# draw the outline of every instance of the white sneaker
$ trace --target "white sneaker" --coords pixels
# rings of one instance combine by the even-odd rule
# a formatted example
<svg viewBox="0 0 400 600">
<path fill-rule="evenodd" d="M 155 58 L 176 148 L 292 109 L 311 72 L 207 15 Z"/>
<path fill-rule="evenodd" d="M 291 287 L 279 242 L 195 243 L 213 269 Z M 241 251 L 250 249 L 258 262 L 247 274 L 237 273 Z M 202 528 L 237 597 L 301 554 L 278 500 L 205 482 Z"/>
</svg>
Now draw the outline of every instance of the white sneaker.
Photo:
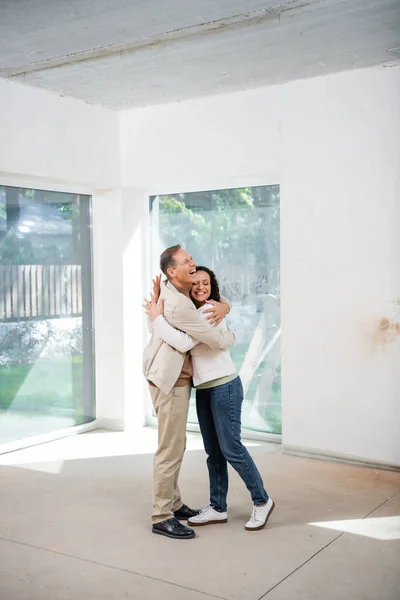
<svg viewBox="0 0 400 600">
<path fill-rule="evenodd" d="M 250 520 L 246 523 L 245 528 L 246 530 L 253 531 L 262 529 L 266 524 L 271 514 L 275 507 L 275 504 L 270 497 L 267 504 L 263 506 L 256 506 L 254 505 Z"/>
<path fill-rule="evenodd" d="M 227 522 L 227 512 L 218 512 L 210 505 L 200 510 L 199 514 L 195 516 L 188 519 L 188 523 L 192 526 L 201 526 L 210 524 L 225 523 Z"/>
</svg>

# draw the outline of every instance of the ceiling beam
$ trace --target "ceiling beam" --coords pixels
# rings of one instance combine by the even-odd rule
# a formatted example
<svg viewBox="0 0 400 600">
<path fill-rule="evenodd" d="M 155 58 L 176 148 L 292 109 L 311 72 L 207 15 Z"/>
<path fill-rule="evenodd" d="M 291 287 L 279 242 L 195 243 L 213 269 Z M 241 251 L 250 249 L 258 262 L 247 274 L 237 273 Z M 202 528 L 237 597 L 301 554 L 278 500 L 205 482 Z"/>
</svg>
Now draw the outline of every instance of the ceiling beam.
<svg viewBox="0 0 400 600">
<path fill-rule="evenodd" d="M 223 32 L 236 30 L 279 20 L 282 14 L 320 4 L 324 0 L 291 0 L 273 6 L 204 23 L 170 31 L 143 39 L 135 41 L 101 47 L 14 67 L 7 67 L 0 70 L 0 76 L 7 78 L 18 77 L 31 73 L 38 72 L 121 55 L 129 54 L 167 45 L 170 43 L 200 36 L 216 34 Z"/>
</svg>

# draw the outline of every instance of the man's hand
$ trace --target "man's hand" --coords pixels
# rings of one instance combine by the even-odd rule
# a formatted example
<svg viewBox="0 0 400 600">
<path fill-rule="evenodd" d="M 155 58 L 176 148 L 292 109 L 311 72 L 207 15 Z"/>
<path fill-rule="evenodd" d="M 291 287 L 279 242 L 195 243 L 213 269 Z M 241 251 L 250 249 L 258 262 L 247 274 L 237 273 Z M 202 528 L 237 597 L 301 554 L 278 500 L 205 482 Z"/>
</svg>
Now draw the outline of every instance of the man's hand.
<svg viewBox="0 0 400 600">
<path fill-rule="evenodd" d="M 150 300 L 144 299 L 144 304 L 142 305 L 145 310 L 145 313 L 150 317 L 151 321 L 153 321 L 160 316 L 164 314 L 164 300 L 162 297 L 157 304 L 156 296 L 153 292 L 150 297 Z"/>
<path fill-rule="evenodd" d="M 230 308 L 228 304 L 219 302 L 212 300 L 208 300 L 207 303 L 213 305 L 213 308 L 209 308 L 203 312 L 205 313 L 203 314 L 210 313 L 206 318 L 210 325 L 218 325 L 223 319 L 230 311 Z"/>
</svg>

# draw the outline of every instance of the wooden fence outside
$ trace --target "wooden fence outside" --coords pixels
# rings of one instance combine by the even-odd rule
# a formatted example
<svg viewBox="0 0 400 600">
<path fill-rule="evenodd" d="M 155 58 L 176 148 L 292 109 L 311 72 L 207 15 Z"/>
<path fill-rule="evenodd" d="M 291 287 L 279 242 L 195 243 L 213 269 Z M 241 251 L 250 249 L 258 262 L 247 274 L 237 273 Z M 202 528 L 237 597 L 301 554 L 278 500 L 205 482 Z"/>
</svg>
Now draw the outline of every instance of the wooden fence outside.
<svg viewBox="0 0 400 600">
<path fill-rule="evenodd" d="M 0 266 L 0 321 L 14 321 L 26 319 L 44 319 L 77 316 L 82 316 L 82 292 L 81 265 L 11 265 L 9 266 Z"/>
</svg>

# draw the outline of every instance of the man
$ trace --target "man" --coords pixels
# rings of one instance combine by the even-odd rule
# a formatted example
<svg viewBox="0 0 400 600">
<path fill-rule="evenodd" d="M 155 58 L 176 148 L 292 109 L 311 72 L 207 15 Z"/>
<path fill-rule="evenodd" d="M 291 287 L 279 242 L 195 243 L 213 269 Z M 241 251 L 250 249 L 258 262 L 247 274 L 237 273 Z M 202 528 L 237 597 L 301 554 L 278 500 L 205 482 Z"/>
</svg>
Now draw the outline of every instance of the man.
<svg viewBox="0 0 400 600">
<path fill-rule="evenodd" d="M 178 522 L 194 516 L 199 512 L 184 505 L 181 499 L 178 484 L 178 477 L 186 445 L 186 426 L 191 388 L 192 367 L 189 353 L 181 353 L 153 334 L 144 352 L 144 374 L 150 385 L 150 393 L 158 421 L 158 449 L 154 458 L 154 496 L 152 520 L 154 533 L 177 539 L 189 539 L 195 537 L 194 531 Z M 234 344 L 235 338 L 231 331 L 222 331 L 214 328 L 199 315 L 190 297 L 190 290 L 196 275 L 196 264 L 192 257 L 179 245 L 165 249 L 160 258 L 160 268 L 167 279 L 161 286 L 161 299 L 164 303 L 164 316 L 171 325 L 215 349 L 226 349 Z M 214 303 L 214 313 L 211 318 L 218 322 L 229 310 L 229 305 L 222 303 Z"/>
</svg>

